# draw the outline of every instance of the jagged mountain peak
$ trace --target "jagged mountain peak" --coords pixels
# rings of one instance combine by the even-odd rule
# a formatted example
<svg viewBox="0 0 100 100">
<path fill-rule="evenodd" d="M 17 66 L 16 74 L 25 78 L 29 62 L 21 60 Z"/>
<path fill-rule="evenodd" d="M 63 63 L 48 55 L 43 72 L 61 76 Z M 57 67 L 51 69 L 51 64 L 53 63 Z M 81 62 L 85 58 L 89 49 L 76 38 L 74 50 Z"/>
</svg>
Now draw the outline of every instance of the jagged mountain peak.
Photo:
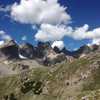
<svg viewBox="0 0 100 100">
<path fill-rule="evenodd" d="M 52 62 L 47 60 L 49 60 L 53 57 L 56 57 L 59 58 L 58 54 L 61 55 L 62 53 L 66 56 L 66 60 L 68 56 L 72 57 L 74 60 L 74 58 L 78 58 L 86 56 L 92 52 L 96 51 L 100 51 L 99 49 L 100 47 L 99 45 L 95 45 L 87 46 L 89 45 L 84 45 L 77 50 L 75 51 L 70 51 L 65 48 L 65 47 L 61 50 L 56 46 L 52 48 L 51 43 L 49 42 L 38 42 L 37 46 L 36 44 L 35 46 L 29 43 L 23 43 L 18 45 L 14 40 L 8 40 L 10 41 L 5 41 L 3 45 L 0 46 L 0 53 L 1 51 L 0 55 L 6 58 L 6 55 L 8 59 L 9 57 L 11 58 L 26 59 L 33 59 L 38 61 L 42 61 L 42 65 L 46 60 L 46 64 L 48 62 Z M 54 60 L 56 58 L 52 59 Z"/>
</svg>

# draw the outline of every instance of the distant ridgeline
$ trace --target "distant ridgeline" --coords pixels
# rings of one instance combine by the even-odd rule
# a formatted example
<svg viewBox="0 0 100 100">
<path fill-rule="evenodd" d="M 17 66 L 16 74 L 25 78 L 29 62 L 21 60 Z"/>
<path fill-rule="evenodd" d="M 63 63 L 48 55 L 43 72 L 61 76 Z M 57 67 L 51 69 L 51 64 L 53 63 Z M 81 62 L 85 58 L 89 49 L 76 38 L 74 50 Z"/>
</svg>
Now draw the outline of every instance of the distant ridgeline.
<svg viewBox="0 0 100 100">
<path fill-rule="evenodd" d="M 0 47 L 0 60 L 6 59 L 10 60 L 11 59 L 17 59 L 24 60 L 33 59 L 37 61 L 39 63 L 47 66 L 50 65 L 62 62 L 63 61 L 74 61 L 72 60 L 77 59 L 81 57 L 84 57 L 91 53 L 95 51 L 100 51 L 100 46 L 95 44 L 96 45 L 90 45 L 92 46 L 85 45 L 81 47 L 76 51 L 70 52 L 72 51 L 68 51 L 65 47 L 61 49 L 60 49 L 56 46 L 52 47 L 50 43 L 48 42 L 38 42 L 37 46 L 33 46 L 32 44 L 26 43 L 18 45 L 14 40 L 10 40 L 8 41 L 3 41 L 5 42 L 1 44 Z"/>
</svg>

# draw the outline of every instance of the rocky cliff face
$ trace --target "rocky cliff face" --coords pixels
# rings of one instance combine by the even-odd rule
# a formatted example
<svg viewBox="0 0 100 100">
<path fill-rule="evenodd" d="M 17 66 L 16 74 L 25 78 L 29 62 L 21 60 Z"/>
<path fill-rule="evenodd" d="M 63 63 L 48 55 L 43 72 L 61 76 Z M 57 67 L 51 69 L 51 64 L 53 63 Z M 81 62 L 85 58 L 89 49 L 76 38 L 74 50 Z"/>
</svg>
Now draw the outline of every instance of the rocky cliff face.
<svg viewBox="0 0 100 100">
<path fill-rule="evenodd" d="M 3 46 L 2 44 L 0 47 L 0 54 L 1 58 L 0 59 L 21 59 L 19 60 L 23 59 L 21 60 L 26 59 L 32 59 L 38 61 L 38 63 L 43 64 L 49 65 L 59 63 L 65 60 L 70 61 L 70 59 L 77 59 L 81 57 L 84 57 L 93 52 L 98 51 L 99 53 L 100 49 L 100 46 L 96 45 L 93 45 L 89 46 L 85 45 L 81 47 L 76 51 L 69 51 L 65 48 L 61 49 L 63 50 L 58 50 L 60 49 L 56 47 L 52 48 L 49 42 L 44 43 L 40 42 L 38 42 L 37 46 L 33 46 L 32 44 L 26 43 L 18 45 L 13 41 L 15 40 L 9 40 L 11 41 L 6 41 Z M 57 61 L 59 60 L 56 60 L 60 58 L 64 58 L 64 59 Z"/>
<path fill-rule="evenodd" d="M 18 58 L 18 45 L 12 40 L 8 41 L 7 41 L 2 45 L 0 47 L 0 58 L 3 59 L 1 58 L 8 59 Z"/>
<path fill-rule="evenodd" d="M 19 54 L 23 56 L 24 57 L 31 59 L 35 57 L 36 53 L 35 48 L 33 47 L 34 46 L 28 43 L 24 43 L 26 44 L 21 44 L 19 47 Z"/>
</svg>

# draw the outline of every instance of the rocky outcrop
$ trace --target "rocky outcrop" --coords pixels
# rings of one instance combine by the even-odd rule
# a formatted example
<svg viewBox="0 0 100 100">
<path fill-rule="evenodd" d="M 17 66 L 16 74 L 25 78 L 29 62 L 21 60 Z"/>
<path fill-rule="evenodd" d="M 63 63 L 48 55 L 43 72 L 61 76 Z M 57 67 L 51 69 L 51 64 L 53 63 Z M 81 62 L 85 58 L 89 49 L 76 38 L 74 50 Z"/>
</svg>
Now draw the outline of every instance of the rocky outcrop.
<svg viewBox="0 0 100 100">
<path fill-rule="evenodd" d="M 61 52 L 58 47 L 55 46 L 53 49 L 56 53 L 61 53 Z"/>
<path fill-rule="evenodd" d="M 48 51 L 52 49 L 50 43 L 48 42 L 44 43 L 42 42 L 38 42 L 37 47 L 37 51 L 36 49 L 37 53 L 37 57 L 40 58 L 42 58 L 48 54 L 50 52 Z"/>
<path fill-rule="evenodd" d="M 18 58 L 18 45 L 12 40 L 8 41 L 5 41 L 3 45 L 0 46 L 0 59 L 2 58 L 6 59 L 4 58 L 9 59 Z"/>
<path fill-rule="evenodd" d="M 50 53 L 50 55 L 49 53 L 47 57 L 45 57 L 44 61 L 43 59 L 43 64 L 46 65 L 52 65 L 63 62 L 63 61 L 67 61 L 67 59 L 66 55 L 62 53 L 58 54 L 54 53 Z"/>
<path fill-rule="evenodd" d="M 20 55 L 24 57 L 22 58 L 26 57 L 24 58 L 29 58 L 30 59 L 34 58 L 35 54 L 35 51 L 33 45 L 32 45 L 28 43 L 24 43 L 26 44 L 22 44 L 20 45 L 18 50 Z"/>
</svg>

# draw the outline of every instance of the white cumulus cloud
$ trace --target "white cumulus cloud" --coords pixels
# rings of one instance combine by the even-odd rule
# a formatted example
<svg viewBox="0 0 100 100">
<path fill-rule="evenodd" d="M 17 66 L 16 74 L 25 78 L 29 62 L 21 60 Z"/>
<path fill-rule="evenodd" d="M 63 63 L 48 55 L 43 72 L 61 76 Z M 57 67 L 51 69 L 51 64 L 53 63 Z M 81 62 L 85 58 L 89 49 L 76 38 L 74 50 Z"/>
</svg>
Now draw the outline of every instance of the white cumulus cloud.
<svg viewBox="0 0 100 100">
<path fill-rule="evenodd" d="M 11 38 L 7 33 L 6 35 L 6 31 L 5 33 L 2 29 L 0 32 L 0 39 L 5 40 L 11 40 Z"/>
<path fill-rule="evenodd" d="M 43 24 L 42 24 L 40 28 L 40 31 L 39 29 L 35 36 L 36 40 L 47 42 L 45 41 L 52 41 L 61 40 L 66 34 L 70 35 L 71 33 L 72 28 L 70 27 L 66 27 L 62 25 L 63 26 L 59 25 L 61 26 L 57 25 Z"/>
<path fill-rule="evenodd" d="M 40 24 L 44 23 L 51 24 L 56 24 L 67 23 L 65 24 L 69 23 L 69 22 L 71 18 L 70 16 L 66 11 L 65 12 L 66 8 L 62 6 L 58 3 L 58 0 L 21 0 L 19 4 L 18 3 L 14 3 L 12 7 L 11 8 L 11 16 L 13 19 L 22 23 L 35 24 Z"/>
<path fill-rule="evenodd" d="M 94 44 L 99 45 L 100 45 L 100 38 L 98 39 L 93 39 L 91 43 L 88 44 L 89 46 Z"/>
<path fill-rule="evenodd" d="M 12 5 L 8 5 L 5 7 L 0 6 L 0 12 L 9 12 L 11 9 Z"/>
<path fill-rule="evenodd" d="M 0 45 L 3 45 L 4 43 L 3 39 L 1 42 L 0 40 Z"/>
<path fill-rule="evenodd" d="M 89 25 L 85 24 L 84 25 L 79 27 L 73 28 L 68 24 L 71 20 L 71 16 L 67 13 L 66 8 L 66 7 L 61 6 L 59 2 L 58 4 L 58 0 L 20 0 L 20 3 L 15 2 L 12 6 L 10 6 L 6 7 L 5 11 L 9 10 L 10 7 L 11 13 L 11 18 L 21 23 L 32 24 L 33 28 L 32 26 L 33 29 L 37 29 L 37 33 L 35 35 L 35 39 L 41 41 L 45 42 L 48 41 L 56 41 L 61 40 L 66 36 L 70 37 L 76 40 L 91 39 L 92 41 L 92 43 L 99 43 L 100 39 L 100 27 L 96 28 L 92 30 L 89 30 Z M 36 28 L 35 25 L 40 25 L 40 29 Z M 2 7 L 1 6 L 1 11 L 5 10 Z M 10 38 L 7 35 L 3 37 Z M 24 39 L 25 41 L 25 36 Z"/>
<path fill-rule="evenodd" d="M 54 41 L 63 39 L 63 37 L 67 36 L 72 38 L 76 40 L 91 39 L 93 40 L 100 39 L 100 28 L 96 28 L 92 30 L 89 31 L 89 26 L 86 24 L 81 27 L 78 27 L 74 29 L 71 27 L 70 26 L 58 25 L 54 26 L 56 25 L 45 24 L 42 24 L 40 28 L 40 31 L 39 29 L 35 36 L 36 40 L 42 41 L 46 42 L 44 41 Z"/>
<path fill-rule="evenodd" d="M 51 48 L 58 47 L 61 51 L 64 47 L 64 42 L 62 41 L 54 41 L 51 47 L 53 47 Z"/>
<path fill-rule="evenodd" d="M 22 36 L 21 40 L 26 41 L 27 40 L 27 36 L 25 35 L 23 36 Z"/>
</svg>

